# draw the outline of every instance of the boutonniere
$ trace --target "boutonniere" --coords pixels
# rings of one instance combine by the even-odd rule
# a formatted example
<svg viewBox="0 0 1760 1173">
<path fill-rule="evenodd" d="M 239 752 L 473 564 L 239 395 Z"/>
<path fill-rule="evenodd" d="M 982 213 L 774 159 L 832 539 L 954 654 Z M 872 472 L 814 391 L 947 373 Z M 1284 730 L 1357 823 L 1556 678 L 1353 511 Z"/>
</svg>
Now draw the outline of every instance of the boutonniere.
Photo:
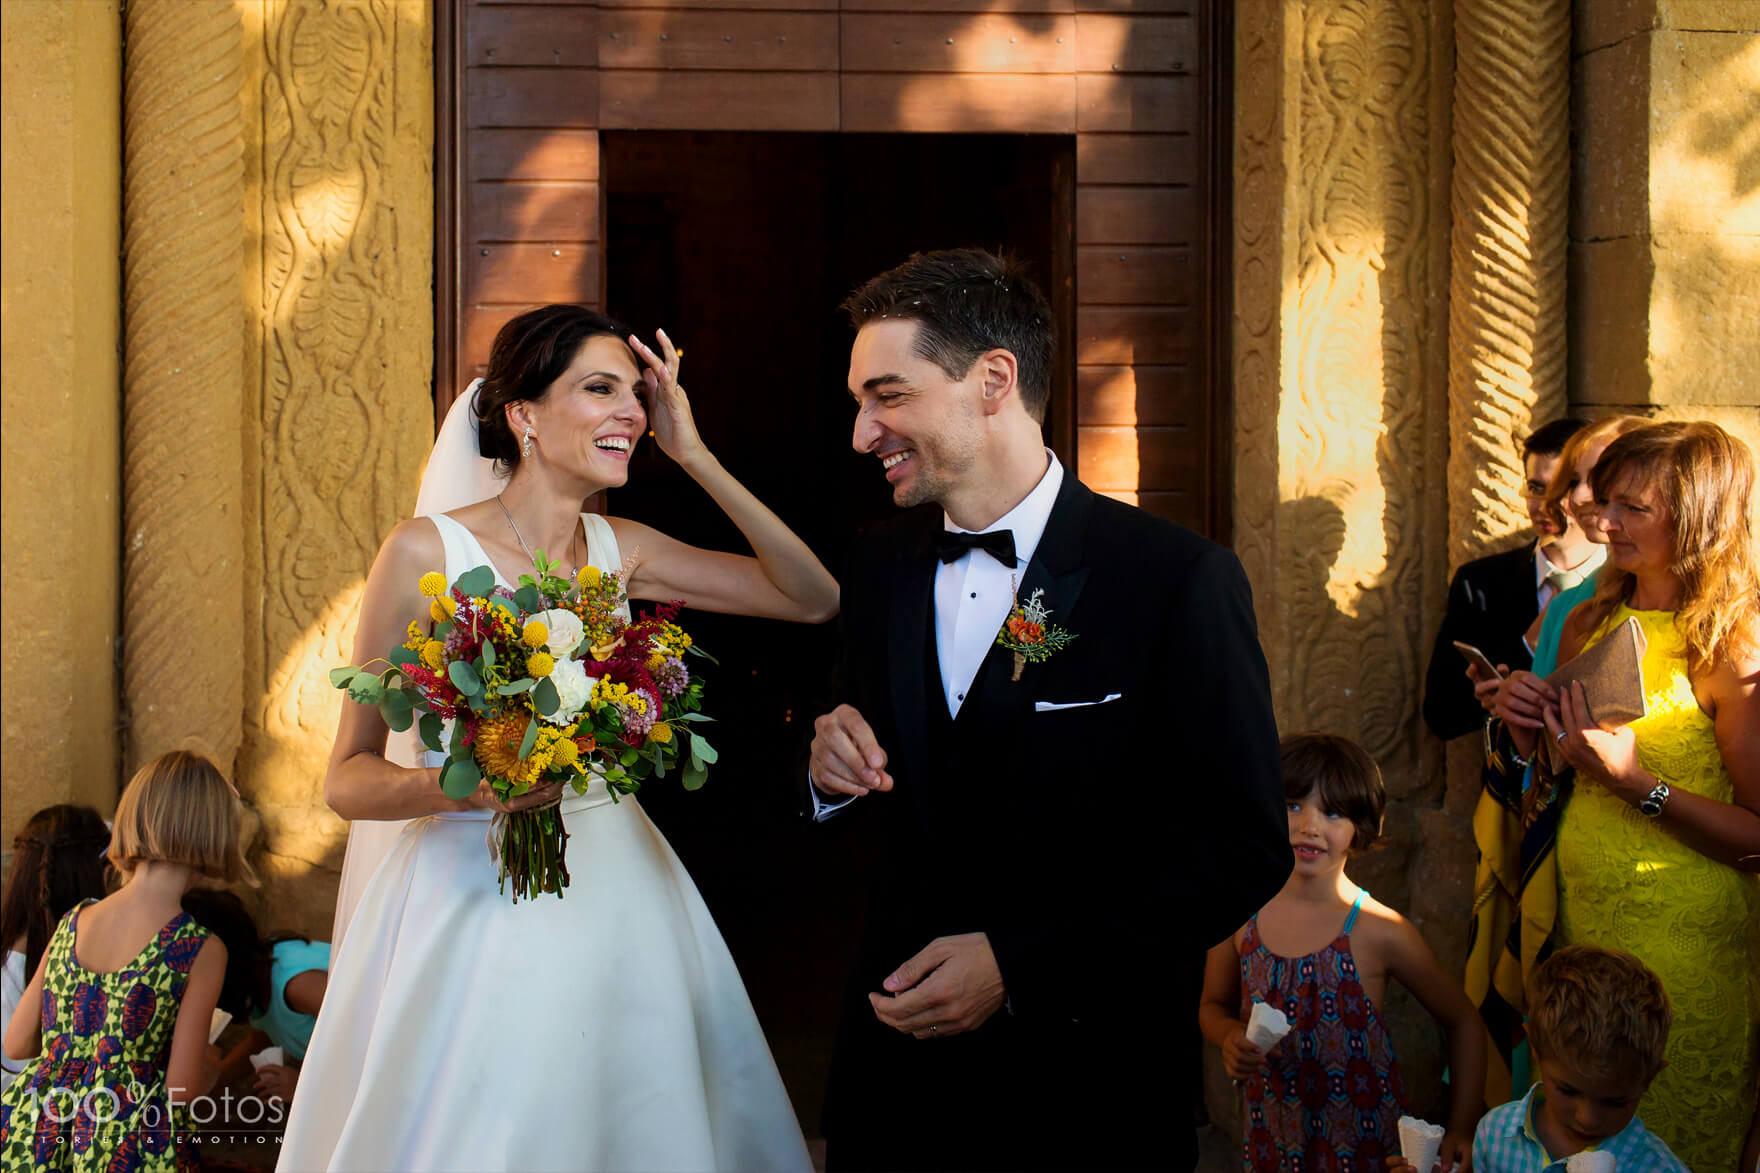
<svg viewBox="0 0 1760 1173">
<path fill-rule="evenodd" d="M 1050 612 L 1042 603 L 1043 588 L 1035 590 L 1025 603 L 1021 603 L 1016 594 L 1016 603 L 998 634 L 995 642 L 1013 652 L 1012 681 L 1018 682 L 1027 663 L 1047 660 L 1076 637 L 1065 630 L 1048 622 Z"/>
</svg>

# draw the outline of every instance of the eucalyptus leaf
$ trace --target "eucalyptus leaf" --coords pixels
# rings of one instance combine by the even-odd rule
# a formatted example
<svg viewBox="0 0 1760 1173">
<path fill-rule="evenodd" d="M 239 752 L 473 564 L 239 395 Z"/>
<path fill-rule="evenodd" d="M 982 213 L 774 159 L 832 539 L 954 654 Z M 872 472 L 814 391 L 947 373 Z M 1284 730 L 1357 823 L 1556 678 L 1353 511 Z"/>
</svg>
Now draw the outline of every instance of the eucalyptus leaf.
<svg viewBox="0 0 1760 1173">
<path fill-rule="evenodd" d="M 348 686 L 349 698 L 359 703 L 367 705 L 377 705 L 383 700 L 385 693 L 384 683 L 379 677 L 367 672 L 360 672 Z"/>
<path fill-rule="evenodd" d="M 485 668 L 490 668 L 496 665 L 496 652 L 492 640 L 485 639 L 482 644 L 482 660 Z"/>
<path fill-rule="evenodd" d="M 419 654 L 406 647 L 400 646 L 391 652 L 389 658 L 392 663 L 400 668 L 421 663 Z"/>
<path fill-rule="evenodd" d="M 528 576 L 522 576 L 521 580 L 524 585 L 514 592 L 514 602 L 524 612 L 531 613 L 543 610 L 542 601 L 535 582 Z"/>
<path fill-rule="evenodd" d="M 441 733 L 443 729 L 443 719 L 438 715 L 430 712 L 422 715 L 418 725 L 419 733 L 425 749 L 435 752 L 443 752 Z"/>
<path fill-rule="evenodd" d="M 529 691 L 535 687 L 536 683 L 532 678 L 527 677 L 497 686 L 495 690 L 498 695 L 507 696 L 516 695 Z"/>
<path fill-rule="evenodd" d="M 493 569 L 486 564 L 471 569 L 459 576 L 454 585 L 455 589 L 468 596 L 477 597 L 487 596 L 496 583 Z"/>
<path fill-rule="evenodd" d="M 714 763 L 718 760 L 718 751 L 699 734 L 693 734 L 691 741 L 691 756 L 693 763 L 699 763 L 705 766 Z"/>
<path fill-rule="evenodd" d="M 332 669 L 329 674 L 329 680 L 333 687 L 346 688 L 349 684 L 362 670 L 359 666 L 350 665 Z"/>
<path fill-rule="evenodd" d="M 528 724 L 517 755 L 520 759 L 525 759 L 531 754 L 537 738 L 540 723 L 536 720 L 531 720 Z"/>
<path fill-rule="evenodd" d="M 719 659 L 697 645 L 693 644 L 685 649 L 686 654 L 693 655 L 709 660 L 713 664 L 719 666 Z"/>
<path fill-rule="evenodd" d="M 716 720 L 711 716 L 698 712 L 689 712 L 667 719 L 671 722 L 710 722 Z"/>
<path fill-rule="evenodd" d="M 456 720 L 453 726 L 448 748 L 449 757 L 457 758 L 469 756 L 465 741 L 467 733 L 466 723 L 461 720 Z"/>
<path fill-rule="evenodd" d="M 471 665 L 461 660 L 454 660 L 448 664 L 448 676 L 460 693 L 468 697 L 474 696 L 482 691 L 481 680 Z"/>
<path fill-rule="evenodd" d="M 553 681 L 546 677 L 538 682 L 533 691 L 533 703 L 539 715 L 548 716 L 555 714 L 560 704 L 559 694 Z"/>
<path fill-rule="evenodd" d="M 410 727 L 413 717 L 412 705 L 407 694 L 400 690 L 393 690 L 386 693 L 379 706 L 381 714 L 387 725 L 393 732 L 403 732 Z"/>
<path fill-rule="evenodd" d="M 706 782 L 707 770 L 694 761 L 686 767 L 683 774 L 682 783 L 685 790 L 692 791 L 698 789 Z"/>
<path fill-rule="evenodd" d="M 457 800 L 469 797 L 477 788 L 481 780 L 481 771 L 472 760 L 468 758 L 450 758 L 442 770 L 439 784 L 447 797 Z"/>
</svg>

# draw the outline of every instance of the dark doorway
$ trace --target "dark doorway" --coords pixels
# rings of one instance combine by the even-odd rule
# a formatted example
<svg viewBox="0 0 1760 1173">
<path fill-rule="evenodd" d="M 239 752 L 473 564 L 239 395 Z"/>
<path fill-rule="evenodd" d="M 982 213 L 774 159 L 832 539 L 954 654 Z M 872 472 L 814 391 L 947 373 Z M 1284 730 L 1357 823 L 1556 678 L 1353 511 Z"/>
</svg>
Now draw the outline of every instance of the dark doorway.
<svg viewBox="0 0 1760 1173">
<path fill-rule="evenodd" d="M 661 326 L 686 350 L 681 372 L 700 431 L 721 462 L 800 534 L 836 574 L 855 527 L 895 511 L 876 462 L 849 447 L 854 408 L 844 388 L 851 332 L 837 306 L 859 283 L 921 250 L 972 245 L 1007 249 L 1028 263 L 1057 314 L 1060 345 L 1047 435 L 1062 460 L 1073 469 L 1074 139 L 1066 136 L 885 135 L 605 131 L 601 137 L 607 310 L 647 336 Z M 704 670 L 721 761 L 704 790 L 690 795 L 663 783 L 643 791 L 642 802 L 688 866 L 733 950 L 807 1133 L 815 1136 L 841 985 L 859 927 L 872 853 L 861 811 L 814 828 L 796 813 L 810 721 L 827 695 L 836 630 L 692 613 L 687 624 L 722 665 Z M 743 551 L 743 539 L 703 492 L 658 450 L 646 445 L 632 460 L 630 488 L 611 493 L 608 512 L 648 522 L 688 542 Z"/>
</svg>

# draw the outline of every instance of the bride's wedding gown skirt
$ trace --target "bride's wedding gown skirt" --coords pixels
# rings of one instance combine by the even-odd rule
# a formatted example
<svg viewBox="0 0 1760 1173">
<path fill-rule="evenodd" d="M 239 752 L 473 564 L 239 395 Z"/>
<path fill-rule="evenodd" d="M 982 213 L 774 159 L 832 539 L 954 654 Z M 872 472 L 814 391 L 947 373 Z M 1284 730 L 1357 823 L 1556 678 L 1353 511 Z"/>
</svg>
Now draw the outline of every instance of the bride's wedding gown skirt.
<svg viewBox="0 0 1760 1173">
<path fill-rule="evenodd" d="M 279 1170 L 657 1170 L 805 1170 L 811 1168 L 796 1119 L 735 965 L 702 900 L 668 844 L 633 799 L 613 804 L 597 782 L 593 790 L 564 802 L 571 884 L 562 900 L 547 895 L 515 905 L 499 891 L 485 842 L 487 812 L 411 821 L 367 886 L 338 956 L 292 1105 Z"/>
</svg>

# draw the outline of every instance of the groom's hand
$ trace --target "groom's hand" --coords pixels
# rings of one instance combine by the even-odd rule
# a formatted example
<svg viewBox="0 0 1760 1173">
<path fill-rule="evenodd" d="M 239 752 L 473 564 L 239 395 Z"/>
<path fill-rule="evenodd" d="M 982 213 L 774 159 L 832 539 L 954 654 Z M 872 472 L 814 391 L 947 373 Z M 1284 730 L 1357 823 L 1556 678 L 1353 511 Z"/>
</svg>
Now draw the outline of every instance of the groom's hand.
<svg viewBox="0 0 1760 1173">
<path fill-rule="evenodd" d="M 894 782 L 885 769 L 887 756 L 877 743 L 871 727 L 854 707 L 844 704 L 816 719 L 809 766 L 813 784 L 823 793 L 854 796 L 873 790 L 888 791 Z"/>
<path fill-rule="evenodd" d="M 883 985 L 888 994 L 869 993 L 869 1000 L 881 1022 L 918 1039 L 941 1038 L 977 1029 L 1003 1005 L 1007 993 L 987 935 L 981 932 L 938 938 L 885 979 Z"/>
</svg>

